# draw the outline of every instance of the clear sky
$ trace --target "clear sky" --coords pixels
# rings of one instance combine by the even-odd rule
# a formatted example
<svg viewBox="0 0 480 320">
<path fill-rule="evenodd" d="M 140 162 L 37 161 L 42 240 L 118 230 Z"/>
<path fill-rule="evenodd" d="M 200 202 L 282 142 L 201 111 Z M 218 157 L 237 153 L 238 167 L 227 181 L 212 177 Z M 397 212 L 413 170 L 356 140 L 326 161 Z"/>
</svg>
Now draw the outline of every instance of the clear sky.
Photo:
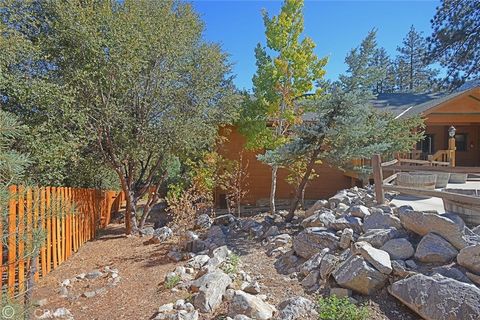
<svg viewBox="0 0 480 320">
<path fill-rule="evenodd" d="M 329 62 L 327 68 L 327 78 L 335 79 L 347 69 L 343 60 L 350 49 L 357 46 L 360 42 L 372 28 L 378 28 L 377 39 L 379 45 L 385 47 L 390 54 L 395 54 L 396 50 L 412 24 L 426 36 L 430 35 L 430 21 L 435 13 L 435 8 L 439 5 L 439 1 L 428 0 L 406 1 L 348 1 L 334 0 L 330 1 L 306 0 L 304 9 L 305 29 L 305 34 L 312 38 L 317 45 L 316 52 L 319 56 L 329 56 Z M 220 0 L 192 0 L 193 5 L 201 16 L 206 25 L 205 38 L 210 41 L 218 42 L 231 56 L 231 60 L 234 64 L 235 82 L 240 89 L 251 89 L 251 79 L 256 70 L 255 66 L 254 49 L 258 42 L 265 44 L 264 28 L 261 13 L 262 9 L 266 9 L 270 16 L 278 14 L 282 1 Z"/>
</svg>

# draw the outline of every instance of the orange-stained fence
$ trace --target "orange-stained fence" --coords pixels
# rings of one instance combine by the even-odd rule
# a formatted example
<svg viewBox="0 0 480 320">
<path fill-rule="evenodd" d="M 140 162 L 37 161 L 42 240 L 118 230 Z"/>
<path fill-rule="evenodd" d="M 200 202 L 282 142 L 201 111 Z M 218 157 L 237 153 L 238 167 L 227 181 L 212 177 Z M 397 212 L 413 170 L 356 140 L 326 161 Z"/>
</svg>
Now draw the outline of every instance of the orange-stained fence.
<svg viewBox="0 0 480 320">
<path fill-rule="evenodd" d="M 33 246 L 40 246 L 39 255 L 35 258 L 37 267 L 34 277 L 35 281 L 44 276 L 64 262 L 87 241 L 94 238 L 98 229 L 103 228 L 109 224 L 112 212 L 119 210 L 120 204 L 118 192 L 101 190 L 60 187 L 52 187 L 30 188 L 11 186 L 9 190 L 9 204 L 8 209 L 0 220 L 0 253 L 0 259 L 1 271 L 0 286 L 2 293 L 7 292 L 10 299 L 23 293 L 26 285 L 26 278 L 32 262 L 32 252 L 36 251 Z"/>
</svg>

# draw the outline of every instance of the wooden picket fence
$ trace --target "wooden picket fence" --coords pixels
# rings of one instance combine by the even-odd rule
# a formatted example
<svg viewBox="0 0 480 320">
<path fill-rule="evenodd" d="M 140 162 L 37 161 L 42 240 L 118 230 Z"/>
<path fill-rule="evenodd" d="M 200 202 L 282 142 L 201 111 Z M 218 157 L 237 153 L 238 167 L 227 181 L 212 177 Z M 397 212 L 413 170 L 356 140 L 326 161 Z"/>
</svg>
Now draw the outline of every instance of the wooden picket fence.
<svg viewBox="0 0 480 320">
<path fill-rule="evenodd" d="M 9 190 L 10 195 L 7 216 L 0 219 L 0 263 L 1 269 L 0 288 L 10 299 L 22 294 L 26 286 L 26 281 L 32 261 L 33 244 L 41 244 L 38 257 L 35 258 L 37 267 L 34 277 L 35 281 L 44 276 L 64 262 L 86 242 L 94 238 L 98 229 L 106 227 L 110 221 L 111 213 L 120 210 L 121 197 L 118 192 L 64 187 L 52 187 L 30 188 L 11 186 Z M 42 241 L 34 241 L 40 237 Z"/>
</svg>

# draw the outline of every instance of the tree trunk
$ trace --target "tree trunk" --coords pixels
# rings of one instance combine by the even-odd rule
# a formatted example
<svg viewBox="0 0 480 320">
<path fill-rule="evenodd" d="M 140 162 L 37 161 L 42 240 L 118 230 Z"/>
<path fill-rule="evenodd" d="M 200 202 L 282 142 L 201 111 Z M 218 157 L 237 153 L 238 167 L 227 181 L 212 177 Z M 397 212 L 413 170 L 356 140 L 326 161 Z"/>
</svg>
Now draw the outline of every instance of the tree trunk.
<svg viewBox="0 0 480 320">
<path fill-rule="evenodd" d="M 290 209 L 288 214 L 285 219 L 288 222 L 292 220 L 294 216 L 295 210 L 297 209 L 298 205 L 310 176 L 312 172 L 319 153 L 320 153 L 320 149 L 316 150 L 315 150 L 311 157 L 309 162 L 307 165 L 306 170 L 302 179 L 299 185 L 296 189 L 295 195 L 292 201 Z"/>
<path fill-rule="evenodd" d="M 302 209 L 305 209 L 305 196 L 306 184 L 302 191 L 301 201 L 301 205 Z"/>
<path fill-rule="evenodd" d="M 126 234 L 128 235 L 133 234 L 137 234 L 139 230 L 139 229 L 137 225 L 137 200 L 134 196 L 133 191 L 127 190 L 126 195 L 127 202 L 126 205 L 125 223 L 126 229 Z"/>
<path fill-rule="evenodd" d="M 157 202 L 159 198 L 158 190 L 156 190 L 153 194 L 149 194 L 149 198 L 143 209 L 142 216 L 139 225 L 139 229 L 143 229 L 143 228 L 148 217 L 153 207 Z"/>
<path fill-rule="evenodd" d="M 276 210 L 275 204 L 276 190 L 277 178 L 278 166 L 272 166 L 271 188 L 270 199 L 270 209 L 272 214 L 275 214 Z"/>
</svg>

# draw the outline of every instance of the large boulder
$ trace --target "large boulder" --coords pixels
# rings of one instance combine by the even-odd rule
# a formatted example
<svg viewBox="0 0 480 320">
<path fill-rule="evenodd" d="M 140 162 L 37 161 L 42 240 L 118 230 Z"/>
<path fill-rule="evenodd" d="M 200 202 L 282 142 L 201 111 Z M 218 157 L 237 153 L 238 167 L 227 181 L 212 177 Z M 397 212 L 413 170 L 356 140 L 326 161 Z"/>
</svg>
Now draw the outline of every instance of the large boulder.
<svg viewBox="0 0 480 320">
<path fill-rule="evenodd" d="M 357 206 L 352 206 L 350 209 L 350 214 L 355 217 L 358 217 L 363 219 L 371 214 L 370 213 L 369 209 L 366 206 L 362 205 L 355 205 Z"/>
<path fill-rule="evenodd" d="M 345 216 L 334 220 L 334 221 L 329 224 L 329 227 L 335 230 L 343 230 L 347 228 L 351 229 L 358 234 L 362 233 L 363 231 L 362 225 L 363 225 L 362 221 L 360 218 L 351 216 Z"/>
<path fill-rule="evenodd" d="M 371 264 L 379 271 L 387 275 L 391 273 L 393 269 L 392 269 L 390 257 L 388 253 L 382 250 L 372 247 L 369 243 L 365 242 L 357 242 L 354 246 L 356 247 L 356 251 L 361 254 L 363 258 Z"/>
<path fill-rule="evenodd" d="M 453 260 L 459 252 L 450 243 L 438 235 L 431 233 L 426 234 L 418 244 L 415 254 L 415 258 L 419 261 L 426 263 L 447 263 Z"/>
<path fill-rule="evenodd" d="M 365 295 L 371 294 L 385 285 L 387 278 L 387 276 L 376 269 L 361 256 L 352 255 L 346 260 L 333 272 L 333 276 L 338 284 L 342 287 L 350 289 Z"/>
<path fill-rule="evenodd" d="M 267 319 L 271 319 L 273 315 L 276 310 L 274 307 L 260 299 L 259 297 L 249 294 L 240 290 L 236 290 L 234 295 L 229 307 L 229 314 L 232 316 L 240 315 L 244 315 L 254 319 L 262 320 Z"/>
<path fill-rule="evenodd" d="M 432 233 L 438 234 L 452 244 L 456 248 L 460 250 L 469 245 L 469 238 L 465 235 L 464 228 L 449 218 L 432 212 L 424 212 L 409 210 L 404 210 L 398 212 L 402 224 L 405 228 L 414 232 L 422 236 Z"/>
<path fill-rule="evenodd" d="M 326 254 L 322 259 L 319 267 L 320 277 L 321 279 L 326 280 L 331 274 L 335 269 L 339 262 L 340 261 L 338 257 L 332 254 Z"/>
<path fill-rule="evenodd" d="M 323 228 L 307 228 L 294 237 L 293 242 L 293 249 L 297 255 L 303 258 L 308 259 L 325 248 L 329 248 L 331 250 L 336 250 L 339 245 L 339 237 Z"/>
<path fill-rule="evenodd" d="M 205 313 L 210 312 L 220 305 L 222 301 L 222 297 L 225 292 L 227 288 L 232 282 L 231 278 L 221 270 L 217 269 L 216 271 L 208 273 L 197 279 L 191 282 L 191 290 L 194 292 L 198 292 L 195 296 L 193 304 L 196 308 Z"/>
<path fill-rule="evenodd" d="M 303 297 L 299 296 L 290 298 L 280 303 L 278 307 L 279 311 L 278 316 L 277 314 L 276 319 L 283 320 L 299 320 L 309 318 L 317 318 L 318 314 L 316 310 L 316 304 L 312 301 Z"/>
<path fill-rule="evenodd" d="M 227 239 L 225 234 L 221 226 L 217 225 L 213 225 L 208 231 L 207 233 L 207 237 L 205 241 L 206 244 L 209 249 L 212 249 L 226 245 L 226 241 Z"/>
<path fill-rule="evenodd" d="M 401 229 L 402 227 L 400 220 L 395 216 L 380 209 L 374 208 L 376 210 L 372 210 L 372 214 L 366 217 L 364 220 L 363 228 L 365 232 L 372 229 L 385 229 L 392 228 Z"/>
<path fill-rule="evenodd" d="M 319 267 L 324 256 L 329 252 L 329 248 L 326 248 L 319 252 L 314 255 L 300 266 L 300 272 L 304 277 L 308 274 L 313 270 L 319 268 Z"/>
<path fill-rule="evenodd" d="M 476 274 L 480 275 L 480 244 L 476 244 L 478 245 L 474 245 L 463 248 L 460 252 L 457 257 L 457 260 L 458 264 L 464 267 L 470 271 Z"/>
<path fill-rule="evenodd" d="M 411 243 L 407 239 L 403 238 L 396 239 L 392 239 L 386 242 L 380 249 L 386 251 L 390 256 L 391 260 L 404 260 L 408 259 L 414 255 L 414 249 Z"/>
<path fill-rule="evenodd" d="M 454 320 L 458 319 L 467 320 L 476 320 L 480 319 L 480 289 L 472 285 L 468 284 L 436 274 L 431 277 L 421 274 L 417 274 L 393 283 L 388 289 L 389 293 L 398 299 L 426 320 Z"/>
<path fill-rule="evenodd" d="M 364 241 L 369 243 L 373 246 L 377 248 L 381 248 L 386 242 L 392 239 L 399 238 L 405 236 L 405 231 L 394 228 L 387 228 L 385 229 L 371 229 L 367 231 L 362 235 L 358 239 L 358 241 Z"/>
<path fill-rule="evenodd" d="M 331 210 L 324 208 L 320 210 L 319 210 L 305 219 L 301 222 L 302 227 L 306 228 L 311 227 L 329 227 L 330 223 L 334 222 L 336 218 L 334 213 Z"/>
<path fill-rule="evenodd" d="M 314 214 L 318 210 L 322 208 L 326 208 L 328 205 L 328 201 L 326 200 L 317 200 L 314 205 L 305 211 L 305 217 L 308 217 Z"/>
</svg>

